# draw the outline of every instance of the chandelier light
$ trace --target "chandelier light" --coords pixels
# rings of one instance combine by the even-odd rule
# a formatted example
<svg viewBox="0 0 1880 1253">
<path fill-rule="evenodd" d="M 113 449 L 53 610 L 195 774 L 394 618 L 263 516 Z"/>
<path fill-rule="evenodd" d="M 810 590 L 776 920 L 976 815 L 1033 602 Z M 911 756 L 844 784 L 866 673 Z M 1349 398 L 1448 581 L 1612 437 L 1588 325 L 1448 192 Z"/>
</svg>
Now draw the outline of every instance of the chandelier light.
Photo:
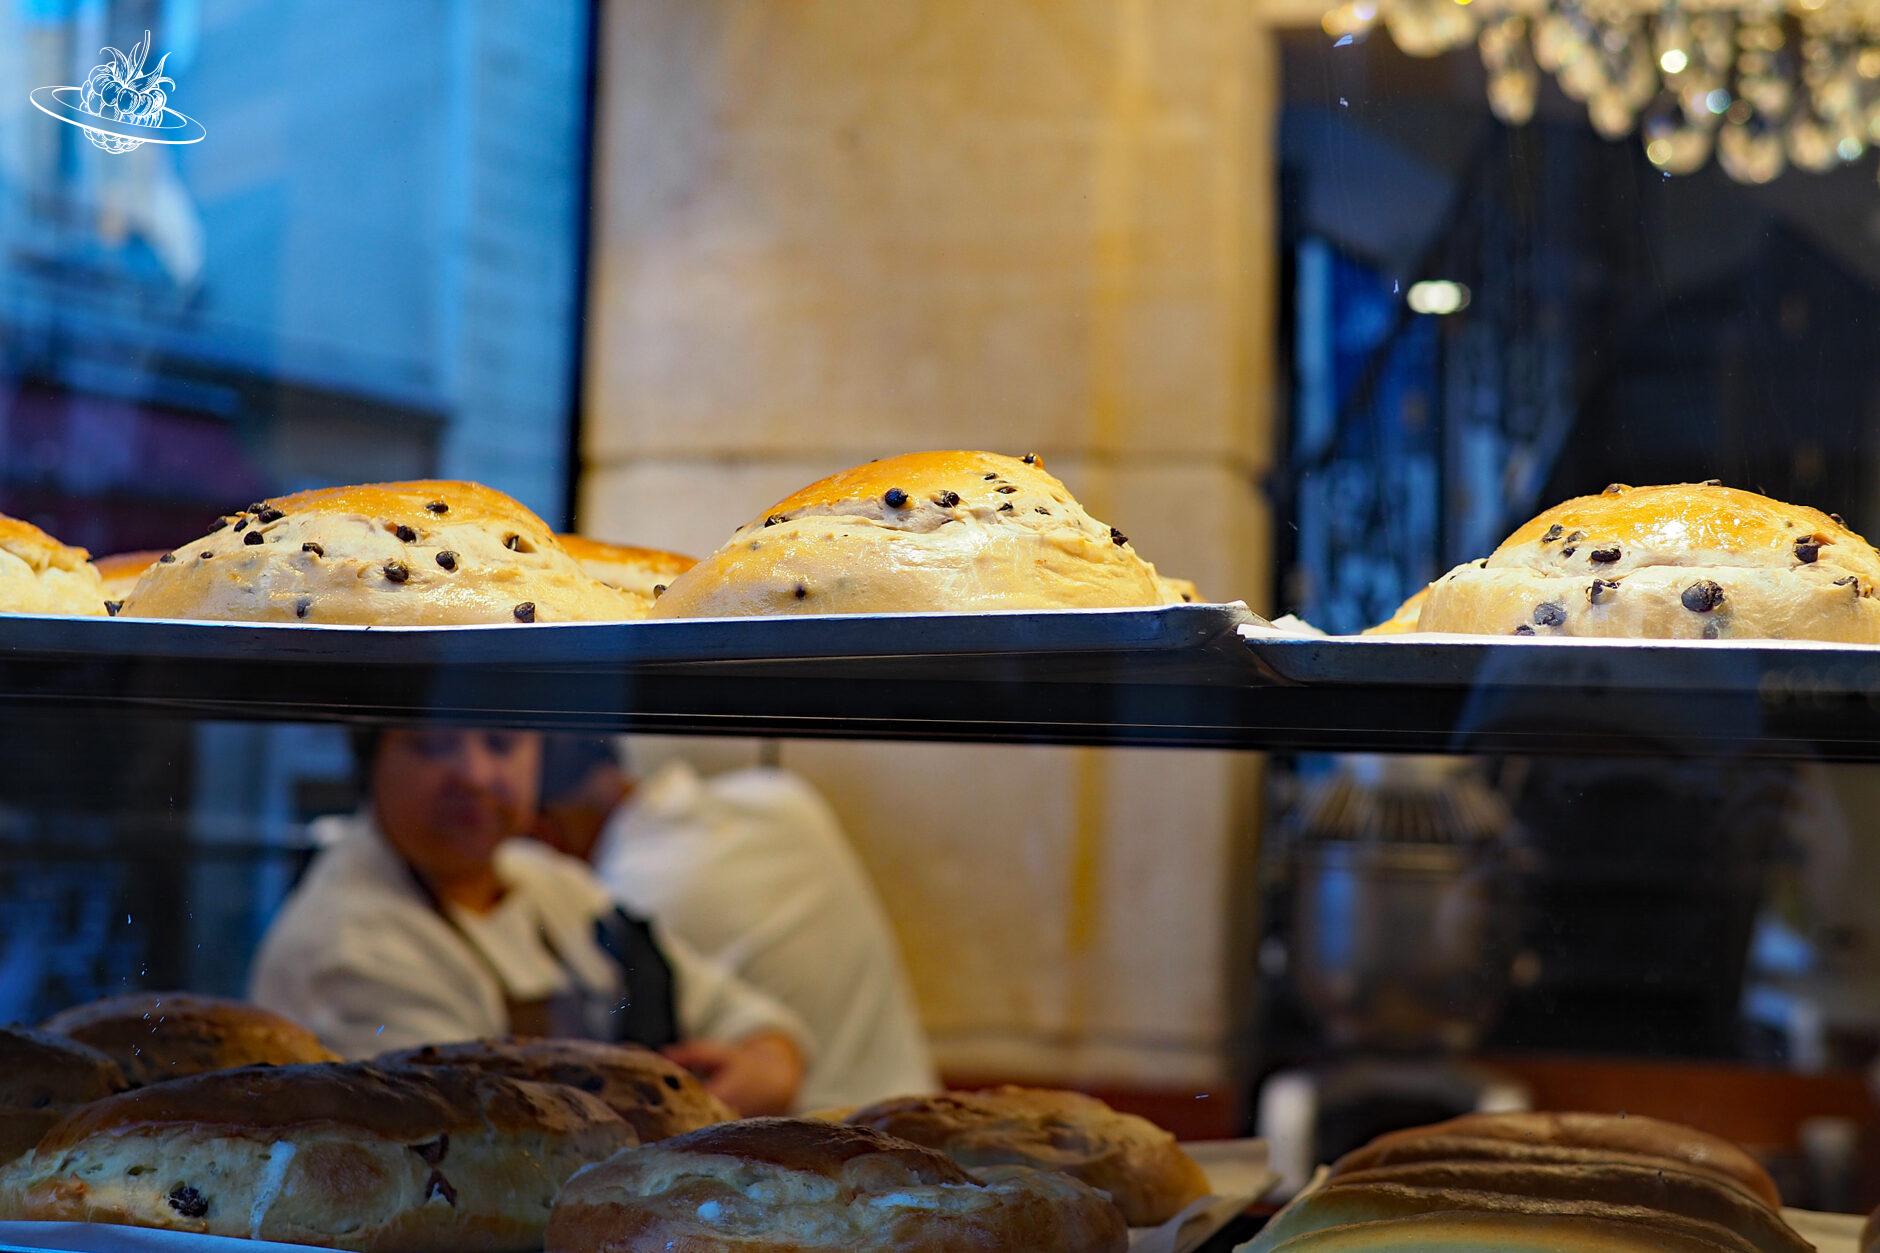
<svg viewBox="0 0 1880 1253">
<path fill-rule="evenodd" d="M 1694 172 L 1714 156 L 1728 176 L 1743 183 L 1767 183 L 1790 166 L 1819 173 L 1856 160 L 1880 140 L 1880 0 L 1443 0 L 1346 0 L 1324 16 L 1322 26 L 1334 39 L 1361 38 L 1381 23 L 1404 53 L 1425 58 L 1475 42 L 1487 69 L 1490 106 L 1501 120 L 1519 126 L 1533 117 L 1542 72 L 1553 76 L 1566 95 L 1585 105 L 1593 128 L 1610 140 L 1637 132 L 1652 165 L 1673 175 Z"/>
</svg>

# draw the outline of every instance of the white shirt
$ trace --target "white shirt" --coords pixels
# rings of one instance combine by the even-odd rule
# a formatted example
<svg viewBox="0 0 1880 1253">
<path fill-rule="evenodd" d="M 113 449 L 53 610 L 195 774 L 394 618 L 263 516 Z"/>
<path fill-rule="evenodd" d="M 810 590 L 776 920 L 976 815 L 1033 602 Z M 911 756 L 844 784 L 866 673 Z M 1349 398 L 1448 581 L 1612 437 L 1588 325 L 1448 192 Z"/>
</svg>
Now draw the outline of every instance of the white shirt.
<svg viewBox="0 0 1880 1253">
<path fill-rule="evenodd" d="M 569 989 L 572 980 L 599 999 L 617 1000 L 623 990 L 620 968 L 595 940 L 594 922 L 614 909 L 614 902 L 586 865 L 531 840 L 510 840 L 498 848 L 495 868 L 507 891 L 494 910 L 480 915 L 450 906 L 455 927 L 437 914 L 368 815 L 319 820 L 316 836 L 326 845 L 266 933 L 251 972 L 250 999 L 307 1025 L 334 1051 L 354 1059 L 390 1050 L 504 1034 L 510 1029 L 504 998 L 532 999 Z M 736 1041 L 762 1029 L 789 1033 L 813 1056 L 812 1041 L 798 1017 L 657 926 L 654 938 L 672 966 L 676 1017 L 681 1037 Z"/>
<path fill-rule="evenodd" d="M 812 788 L 784 770 L 747 769 L 704 780 L 684 764 L 672 764 L 653 775 L 609 818 L 594 855 L 599 877 L 632 912 L 651 918 L 795 1012 L 806 1025 L 815 1049 L 798 1101 L 800 1109 L 855 1105 L 899 1095 L 937 1091 L 938 1081 L 891 926 L 865 871 L 828 806 Z"/>
</svg>

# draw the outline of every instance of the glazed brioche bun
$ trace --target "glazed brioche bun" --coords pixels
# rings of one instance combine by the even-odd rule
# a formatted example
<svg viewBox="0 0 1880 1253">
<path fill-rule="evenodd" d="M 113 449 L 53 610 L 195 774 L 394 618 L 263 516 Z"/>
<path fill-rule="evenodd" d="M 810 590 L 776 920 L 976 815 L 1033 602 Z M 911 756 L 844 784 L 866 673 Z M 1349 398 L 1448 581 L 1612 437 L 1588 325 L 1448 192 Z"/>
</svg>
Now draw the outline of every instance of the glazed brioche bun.
<svg viewBox="0 0 1880 1253">
<path fill-rule="evenodd" d="M 1154 606 L 1167 602 L 1154 570 L 1137 555 L 1121 532 L 1093 519 L 1036 457 L 1018 458 L 973 451 L 937 451 L 885 458 L 832 475 L 777 503 L 737 531 L 725 545 L 675 580 L 654 606 L 655 618 L 808 614 L 892 613 Z"/>
<path fill-rule="evenodd" d="M 627 1150 L 571 1180 L 557 1203 L 547 1232 L 546 1253 L 666 1253 L 675 1249 L 717 1253 L 811 1253 L 816 1250 L 893 1250 L 897 1253 L 1122 1253 L 1128 1242 L 1123 1218 L 1109 1201 L 1082 1183 L 1055 1173 L 1006 1168 L 977 1179 L 937 1152 L 858 1127 L 801 1119 L 755 1119 L 723 1124 L 652 1145 Z"/>
<path fill-rule="evenodd" d="M 128 617 L 408 626 L 624 620 L 640 616 L 636 601 L 586 574 L 538 516 L 508 496 L 475 483 L 417 481 L 322 489 L 295 494 L 222 518 L 207 536 L 165 555 L 137 581 L 121 612 Z"/>
<path fill-rule="evenodd" d="M 1341 1158 L 1332 1168 L 1333 1177 L 1413 1161 L 1451 1160 L 1472 1141 L 1481 1146 L 1468 1160 L 1495 1160 L 1498 1151 L 1512 1164 L 1544 1161 L 1535 1154 L 1564 1150 L 1596 1156 L 1569 1159 L 1578 1162 L 1603 1160 L 1615 1154 L 1630 1160 L 1658 1162 L 1727 1181 L 1773 1209 L 1782 1203 L 1773 1180 L 1754 1158 L 1731 1142 L 1688 1127 L 1646 1117 L 1572 1112 L 1522 1112 L 1466 1115 L 1442 1122 L 1386 1134 Z"/>
<path fill-rule="evenodd" d="M 564 534 L 556 537 L 587 574 L 606 585 L 631 596 L 644 614 L 650 614 L 653 603 L 677 577 L 697 564 L 696 558 L 660 550 L 613 544 L 576 535 Z"/>
<path fill-rule="evenodd" d="M 1007 1086 L 980 1092 L 954 1092 L 885 1101 L 850 1112 L 845 1121 L 940 1151 L 968 1169 L 1012 1165 L 1059 1171 L 1107 1193 L 1131 1226 L 1159 1225 L 1210 1190 L 1206 1175 L 1169 1134 L 1143 1118 L 1118 1112 L 1098 1099 L 1076 1092 Z"/>
<path fill-rule="evenodd" d="M 128 994 L 87 1003 L 57 1013 L 43 1024 L 44 1030 L 95 1048 L 115 1061 L 134 1085 L 152 1084 L 206 1072 L 256 1064 L 282 1065 L 339 1060 L 309 1030 L 277 1013 L 244 1002 L 185 993 L 158 992 Z"/>
<path fill-rule="evenodd" d="M 696 1076 L 651 1049 L 583 1040 L 510 1037 L 422 1047 L 385 1054 L 377 1062 L 388 1067 L 459 1066 L 531 1081 L 567 1084 L 597 1096 L 632 1125 L 641 1143 L 650 1143 L 736 1118 L 736 1113 L 708 1091 Z"/>
<path fill-rule="evenodd" d="M 118 1065 L 100 1051 L 58 1035 L 17 1026 L 0 1028 L 0 1162 L 8 1161 L 32 1149 L 51 1126 L 80 1105 L 126 1090 L 129 1084 Z"/>
<path fill-rule="evenodd" d="M 566 1086 L 529 1083 L 467 1069 L 439 1068 L 391 1072 L 356 1063 L 253 1067 L 179 1080 L 93 1102 L 52 1127 L 33 1152 L 0 1172 L 0 1216 L 21 1220 L 109 1223 L 386 1253 L 518 1253 L 538 1249 L 555 1194 L 574 1171 L 634 1142 L 632 1129 L 599 1099 Z"/>
<path fill-rule="evenodd" d="M 88 551 L 61 543 L 35 525 L 0 514 L 0 613 L 52 615 L 103 616 L 107 598 L 99 571 L 90 563 Z"/>
<path fill-rule="evenodd" d="M 120 606 L 143 573 L 157 562 L 165 554 L 158 550 L 140 550 L 114 554 L 96 559 L 94 563 L 100 575 L 107 601 L 116 603 Z"/>
<path fill-rule="evenodd" d="M 1428 585 L 1405 600 L 1389 618 L 1363 631 L 1364 635 L 1389 635 L 1409 633 L 1419 629 L 1419 619 L 1424 605 L 1428 599 L 1432 585 Z"/>
<path fill-rule="evenodd" d="M 1637 488 L 1615 483 L 1600 495 L 1576 498 L 1550 509 L 1517 530 L 1486 560 L 1457 567 L 1434 583 L 1416 624 L 1420 631 L 1475 634 L 1690 639 L 1808 639 L 1848 643 L 1880 642 L 1880 553 L 1830 514 L 1707 482 Z"/>
</svg>

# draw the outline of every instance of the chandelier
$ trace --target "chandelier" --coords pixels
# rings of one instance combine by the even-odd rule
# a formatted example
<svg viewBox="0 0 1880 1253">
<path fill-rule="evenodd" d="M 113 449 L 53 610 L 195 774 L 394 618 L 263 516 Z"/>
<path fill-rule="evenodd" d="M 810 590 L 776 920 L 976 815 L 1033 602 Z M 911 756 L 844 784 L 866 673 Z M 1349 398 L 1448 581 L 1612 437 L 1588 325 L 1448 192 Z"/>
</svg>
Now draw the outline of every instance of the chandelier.
<svg viewBox="0 0 1880 1253">
<path fill-rule="evenodd" d="M 1818 173 L 1855 160 L 1880 140 L 1880 0 L 1501 0 L 1346 0 L 1323 17 L 1324 31 L 1340 41 L 1364 37 L 1380 21 L 1404 53 L 1426 57 L 1476 42 L 1487 71 L 1490 106 L 1501 120 L 1518 126 L 1533 117 L 1542 72 L 1553 75 L 1565 94 L 1586 106 L 1594 130 L 1612 141 L 1638 130 L 1648 160 L 1666 174 L 1690 174 L 1714 157 L 1731 179 L 1750 184 L 1767 183 L 1791 166 Z"/>
</svg>

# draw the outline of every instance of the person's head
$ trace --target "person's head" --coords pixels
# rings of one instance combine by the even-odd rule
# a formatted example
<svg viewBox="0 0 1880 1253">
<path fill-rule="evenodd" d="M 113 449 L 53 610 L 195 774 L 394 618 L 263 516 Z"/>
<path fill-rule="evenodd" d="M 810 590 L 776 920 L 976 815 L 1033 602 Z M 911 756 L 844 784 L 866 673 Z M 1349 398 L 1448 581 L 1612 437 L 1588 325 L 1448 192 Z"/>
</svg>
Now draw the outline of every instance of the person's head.
<svg viewBox="0 0 1880 1253">
<path fill-rule="evenodd" d="M 613 737 L 566 734 L 551 734 L 544 737 L 539 810 L 532 834 L 563 853 L 585 859 L 591 858 L 604 825 L 615 808 L 632 791 L 632 782 Z"/>
<path fill-rule="evenodd" d="M 535 812 L 543 748 L 539 732 L 440 727 L 391 728 L 358 737 L 362 783 L 385 839 L 422 875 L 436 883 L 488 874 L 494 851 L 503 840 L 527 833 Z"/>
</svg>

